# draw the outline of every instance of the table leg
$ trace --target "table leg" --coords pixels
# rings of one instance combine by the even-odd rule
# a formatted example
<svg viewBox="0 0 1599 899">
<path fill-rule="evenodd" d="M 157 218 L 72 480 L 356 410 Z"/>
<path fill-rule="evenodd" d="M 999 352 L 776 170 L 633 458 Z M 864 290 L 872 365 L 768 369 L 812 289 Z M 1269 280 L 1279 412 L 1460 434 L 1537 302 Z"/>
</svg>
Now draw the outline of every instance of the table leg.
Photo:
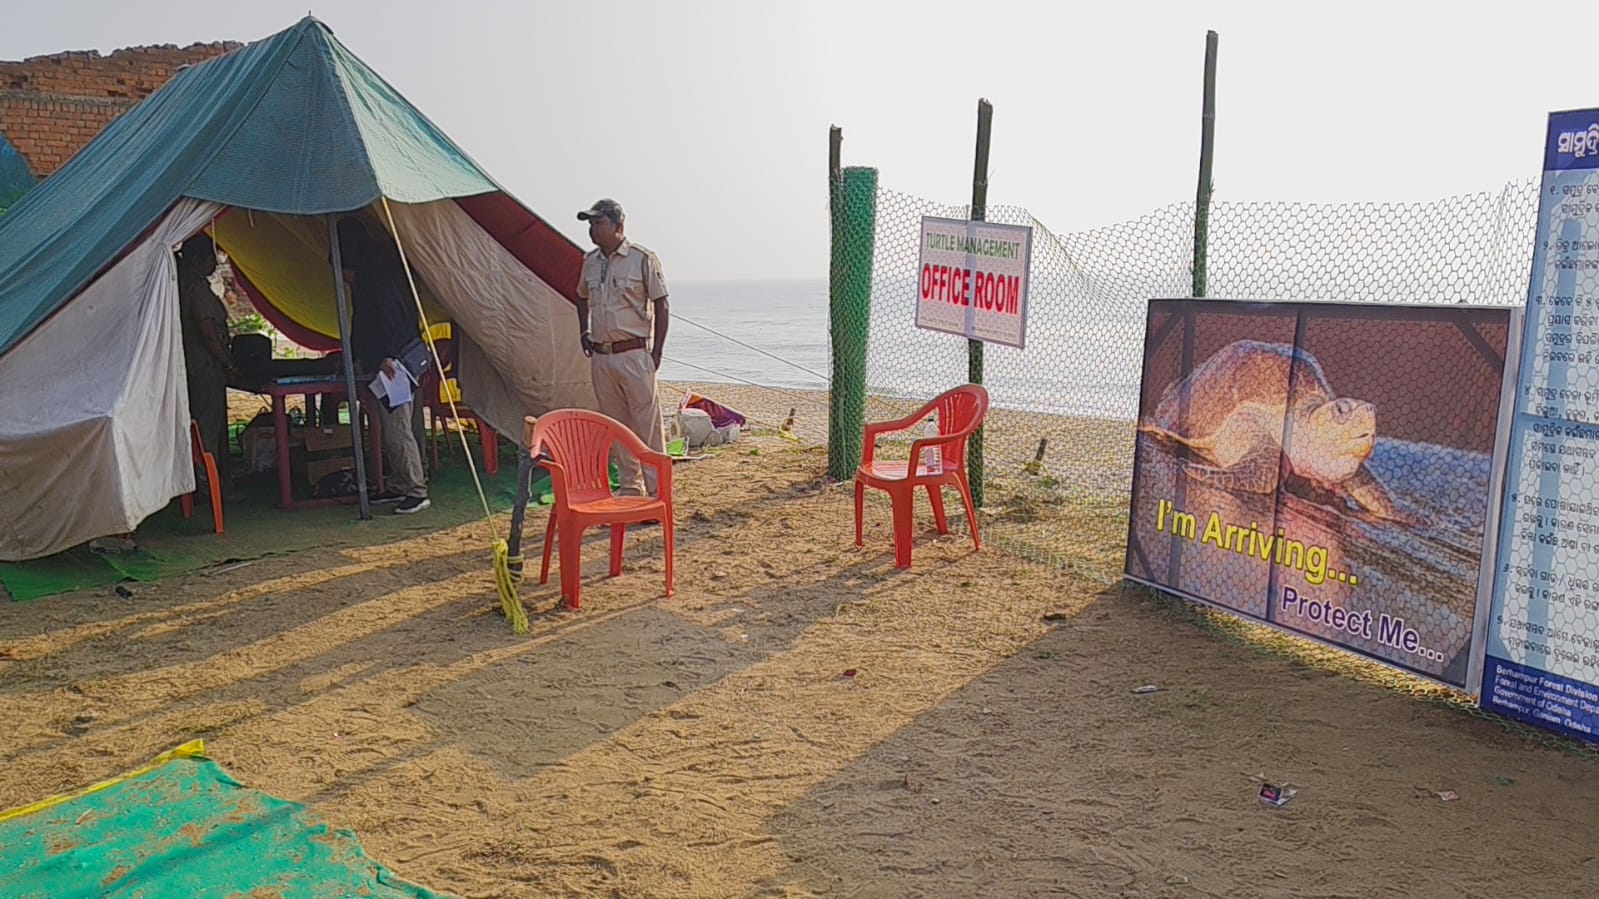
<svg viewBox="0 0 1599 899">
<path fill-rule="evenodd" d="M 273 394 L 272 403 L 276 449 L 276 462 L 280 493 L 280 508 L 288 509 L 292 507 L 292 476 L 290 463 L 288 425 L 286 410 L 286 396 L 279 394 Z"/>
</svg>

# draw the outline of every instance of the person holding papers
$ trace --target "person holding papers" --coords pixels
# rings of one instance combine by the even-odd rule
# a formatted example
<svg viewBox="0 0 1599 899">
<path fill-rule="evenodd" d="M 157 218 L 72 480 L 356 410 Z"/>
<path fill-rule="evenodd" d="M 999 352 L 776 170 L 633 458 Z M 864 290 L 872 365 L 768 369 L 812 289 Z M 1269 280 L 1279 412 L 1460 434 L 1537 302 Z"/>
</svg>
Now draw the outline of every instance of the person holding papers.
<svg viewBox="0 0 1599 899">
<path fill-rule="evenodd" d="M 412 345 L 420 343 L 419 319 L 401 260 L 392 242 L 375 240 L 358 218 L 341 218 L 337 227 L 344 280 L 349 288 L 352 310 L 351 345 L 353 362 L 359 372 L 375 376 L 370 388 L 379 398 L 385 458 L 389 461 L 385 493 L 375 498 L 373 502 L 396 502 L 395 514 L 411 514 L 430 508 L 420 448 L 412 424 L 412 394 L 421 372 L 409 372 L 399 360 L 414 354 Z"/>
</svg>

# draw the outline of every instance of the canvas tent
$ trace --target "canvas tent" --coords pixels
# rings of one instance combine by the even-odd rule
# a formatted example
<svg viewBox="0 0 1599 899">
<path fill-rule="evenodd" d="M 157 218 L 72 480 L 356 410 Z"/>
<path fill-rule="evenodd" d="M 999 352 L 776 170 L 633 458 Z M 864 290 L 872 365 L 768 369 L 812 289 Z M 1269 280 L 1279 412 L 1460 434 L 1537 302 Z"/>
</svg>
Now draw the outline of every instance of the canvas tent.
<svg viewBox="0 0 1599 899">
<path fill-rule="evenodd" d="M 576 338 L 574 291 L 582 260 L 579 248 L 509 195 L 399 94 L 338 42 L 326 26 L 310 16 L 286 31 L 187 69 L 112 125 L 0 219 L 0 561 L 26 560 L 129 529 L 194 487 L 173 248 L 200 228 L 211 227 L 256 306 L 291 337 L 314 347 L 336 347 L 339 334 L 328 242 L 330 214 L 360 211 L 381 232 L 385 197 L 413 268 L 425 282 L 425 306 L 453 322 L 460 349 L 457 377 L 465 400 L 502 434 L 519 436 L 521 416 L 567 406 L 593 406 L 588 370 Z"/>
</svg>

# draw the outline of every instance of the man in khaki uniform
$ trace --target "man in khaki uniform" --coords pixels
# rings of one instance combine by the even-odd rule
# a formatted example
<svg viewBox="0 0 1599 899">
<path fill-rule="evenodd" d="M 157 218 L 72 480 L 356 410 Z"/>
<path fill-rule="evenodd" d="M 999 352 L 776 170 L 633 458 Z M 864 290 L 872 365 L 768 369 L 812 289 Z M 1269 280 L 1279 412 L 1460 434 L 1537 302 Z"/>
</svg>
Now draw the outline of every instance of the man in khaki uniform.
<svg viewBox="0 0 1599 899">
<path fill-rule="evenodd" d="M 600 412 L 625 424 L 650 448 L 664 453 L 664 434 L 655 374 L 660 365 L 669 319 L 667 288 L 657 255 L 624 237 L 624 214 L 618 202 L 603 198 L 577 216 L 588 224 L 590 237 L 597 247 L 585 255 L 577 291 L 580 337 L 585 354 L 591 358 L 592 381 Z M 630 452 L 615 446 L 612 456 L 618 467 L 621 493 L 658 496 L 655 471 L 644 469 Z"/>
</svg>

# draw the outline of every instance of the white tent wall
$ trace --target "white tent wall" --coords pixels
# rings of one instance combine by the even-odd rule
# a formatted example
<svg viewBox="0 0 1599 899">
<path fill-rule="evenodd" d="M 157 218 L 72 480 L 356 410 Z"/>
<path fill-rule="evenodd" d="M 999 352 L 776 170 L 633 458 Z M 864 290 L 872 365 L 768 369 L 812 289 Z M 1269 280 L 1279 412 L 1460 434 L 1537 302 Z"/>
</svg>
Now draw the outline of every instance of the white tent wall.
<svg viewBox="0 0 1599 899">
<path fill-rule="evenodd" d="M 523 416 L 540 415 L 555 408 L 596 408 L 588 361 L 580 349 L 575 306 L 531 272 L 451 199 L 421 204 L 389 203 L 407 259 L 431 289 L 458 329 L 458 380 L 464 401 L 503 435 L 521 443 Z"/>
<path fill-rule="evenodd" d="M 220 207 L 187 199 L 179 201 L 141 242 L 0 360 L 0 561 L 19 561 L 45 556 L 102 536 L 134 530 L 139 522 L 195 488 L 175 261 L 170 249 L 204 226 Z"/>
</svg>

